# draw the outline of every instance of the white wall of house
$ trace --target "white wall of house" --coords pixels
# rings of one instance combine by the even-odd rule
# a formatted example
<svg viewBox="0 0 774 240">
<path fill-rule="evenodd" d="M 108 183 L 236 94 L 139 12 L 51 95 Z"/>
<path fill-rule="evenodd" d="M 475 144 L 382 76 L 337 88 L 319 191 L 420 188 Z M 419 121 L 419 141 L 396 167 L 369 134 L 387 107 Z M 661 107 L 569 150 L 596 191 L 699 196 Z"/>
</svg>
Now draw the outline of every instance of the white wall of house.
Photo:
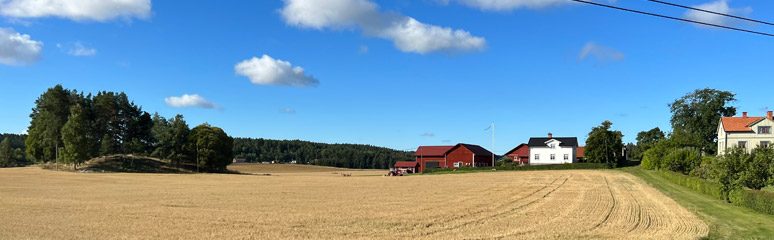
<svg viewBox="0 0 774 240">
<path fill-rule="evenodd" d="M 576 159 L 577 146 L 559 146 L 559 142 L 555 140 L 555 145 L 552 149 L 550 146 L 551 142 L 550 142 L 544 147 L 530 147 L 530 164 L 533 165 L 558 164 L 567 163 L 574 163 Z M 554 159 L 550 159 L 552 154 L 554 155 Z"/>
<path fill-rule="evenodd" d="M 723 129 L 722 122 L 718 125 L 718 155 L 722 155 L 729 149 L 739 146 L 739 142 L 746 142 L 747 147 L 746 148 L 749 153 L 755 148 L 759 147 L 762 142 L 767 142 L 771 145 L 774 145 L 774 134 L 770 133 L 759 133 L 759 127 L 769 127 L 774 133 L 774 121 L 769 119 L 765 119 L 751 126 L 753 132 L 727 132 Z"/>
</svg>

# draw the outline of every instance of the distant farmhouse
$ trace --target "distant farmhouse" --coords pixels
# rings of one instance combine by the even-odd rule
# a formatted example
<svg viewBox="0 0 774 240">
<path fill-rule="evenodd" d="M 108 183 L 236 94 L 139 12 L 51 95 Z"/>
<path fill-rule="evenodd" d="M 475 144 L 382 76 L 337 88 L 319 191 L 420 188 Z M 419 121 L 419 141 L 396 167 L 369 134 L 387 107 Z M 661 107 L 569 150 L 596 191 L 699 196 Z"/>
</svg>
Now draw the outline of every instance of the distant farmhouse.
<svg viewBox="0 0 774 240">
<path fill-rule="evenodd" d="M 529 148 L 528 144 L 524 143 L 522 143 L 513 149 L 504 154 L 506 156 L 512 160 L 515 164 L 522 165 L 529 164 Z"/>
<path fill-rule="evenodd" d="M 492 161 L 493 153 L 480 146 L 476 145 L 459 143 L 459 144 L 451 146 L 420 146 L 415 153 L 417 168 L 417 172 L 421 172 L 426 168 L 457 168 L 465 166 L 472 166 L 481 167 L 492 166 Z"/>
<path fill-rule="evenodd" d="M 576 137 L 554 137 L 550 132 L 547 137 L 531 137 L 528 143 L 530 157 L 528 162 L 532 165 L 556 164 L 569 163 L 578 163 L 577 153 L 578 147 L 578 142 Z"/>
<path fill-rule="evenodd" d="M 743 148 L 750 152 L 757 147 L 769 147 L 774 141 L 774 134 L 772 134 L 772 126 L 774 126 L 774 115 L 772 111 L 768 111 L 766 117 L 749 117 L 747 112 L 743 112 L 742 117 L 721 117 L 717 131 L 718 135 L 718 155 L 724 154 L 728 149 L 736 147 Z"/>
</svg>

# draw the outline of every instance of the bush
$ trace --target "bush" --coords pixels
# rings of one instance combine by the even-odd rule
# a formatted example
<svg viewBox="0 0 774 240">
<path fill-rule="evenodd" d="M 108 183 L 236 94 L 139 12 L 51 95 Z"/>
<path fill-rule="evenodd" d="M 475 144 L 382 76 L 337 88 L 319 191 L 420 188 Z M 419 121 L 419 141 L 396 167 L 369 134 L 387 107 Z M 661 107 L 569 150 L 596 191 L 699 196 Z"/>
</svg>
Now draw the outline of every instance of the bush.
<svg viewBox="0 0 774 240">
<path fill-rule="evenodd" d="M 658 171 L 659 174 L 666 179 L 681 186 L 689 188 L 704 194 L 711 196 L 716 199 L 725 200 L 725 197 L 723 193 L 723 187 L 719 183 L 703 179 L 692 177 L 678 173 L 666 171 Z"/>
<path fill-rule="evenodd" d="M 680 172 L 685 174 L 689 174 L 693 169 L 697 168 L 701 165 L 702 161 L 701 155 L 699 151 L 694 149 L 683 148 L 670 151 L 668 153 L 661 162 L 661 169 L 664 169 L 676 172 Z"/>
<path fill-rule="evenodd" d="M 730 195 L 731 202 L 735 205 L 749 208 L 756 211 L 761 213 L 770 214 L 774 215 L 774 193 L 764 192 L 757 190 L 736 190 L 738 191 L 733 191 Z"/>
</svg>

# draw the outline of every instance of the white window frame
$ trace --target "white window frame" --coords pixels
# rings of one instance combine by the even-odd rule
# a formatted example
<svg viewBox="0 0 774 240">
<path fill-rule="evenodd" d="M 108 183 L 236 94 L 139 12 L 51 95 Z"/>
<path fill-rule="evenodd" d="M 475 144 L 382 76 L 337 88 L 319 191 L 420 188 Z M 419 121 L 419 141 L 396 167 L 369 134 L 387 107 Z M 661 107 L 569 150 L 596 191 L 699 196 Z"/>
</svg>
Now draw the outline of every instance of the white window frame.
<svg viewBox="0 0 774 240">
<path fill-rule="evenodd" d="M 747 141 L 739 141 L 738 143 L 738 147 L 745 149 L 747 149 Z"/>
<path fill-rule="evenodd" d="M 556 160 L 556 158 L 555 154 L 550 154 L 550 160 Z"/>
<path fill-rule="evenodd" d="M 535 154 L 534 156 L 535 160 L 540 160 L 540 154 Z"/>
<path fill-rule="evenodd" d="M 761 141 L 759 146 L 762 148 L 766 148 L 771 146 L 769 145 L 772 144 L 768 141 Z"/>
<path fill-rule="evenodd" d="M 771 134 L 771 127 L 769 126 L 759 126 L 758 129 L 759 130 L 758 133 L 761 134 Z M 766 133 L 765 131 L 764 133 L 763 129 L 767 129 Z"/>
<path fill-rule="evenodd" d="M 569 160 L 569 154 L 564 154 L 564 160 Z"/>
</svg>

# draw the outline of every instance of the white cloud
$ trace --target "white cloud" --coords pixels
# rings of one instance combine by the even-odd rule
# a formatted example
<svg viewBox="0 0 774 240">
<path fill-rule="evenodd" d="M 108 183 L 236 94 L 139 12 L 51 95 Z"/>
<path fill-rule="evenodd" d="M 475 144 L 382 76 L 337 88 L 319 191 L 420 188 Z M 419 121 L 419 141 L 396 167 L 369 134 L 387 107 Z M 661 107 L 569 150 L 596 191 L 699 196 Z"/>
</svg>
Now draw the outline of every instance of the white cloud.
<svg viewBox="0 0 774 240">
<path fill-rule="evenodd" d="M 301 87 L 317 86 L 320 81 L 311 76 L 307 76 L 305 70 L 298 66 L 293 66 L 289 61 L 283 61 L 279 59 L 275 59 L 267 55 L 264 55 L 260 58 L 254 57 L 236 64 L 235 69 L 236 74 L 248 77 L 253 84 L 262 85 L 279 85 Z"/>
<path fill-rule="evenodd" d="M 383 38 L 393 41 L 396 47 L 402 51 L 424 54 L 431 52 L 447 52 L 445 53 L 476 51 L 483 50 L 486 46 L 486 39 L 473 36 L 468 32 L 463 30 L 459 30 L 422 23 L 413 18 L 395 13 L 381 13 L 376 4 L 367 0 L 282 0 L 286 3 L 284 8 L 280 9 L 280 13 L 287 24 L 294 26 L 321 30 L 327 28 L 335 29 L 350 28 L 359 28 L 368 36 Z"/>
<path fill-rule="evenodd" d="M 625 55 L 621 52 L 615 49 L 608 47 L 599 45 L 593 42 L 588 42 L 583 48 L 579 54 L 579 60 L 583 60 L 589 57 L 593 57 L 599 61 L 620 61 L 624 59 Z"/>
<path fill-rule="evenodd" d="M 28 135 L 28 130 L 26 129 L 24 130 L 23 130 L 19 133 L 22 135 Z"/>
<path fill-rule="evenodd" d="M 718 0 L 718 1 L 697 5 L 692 7 L 705 10 L 726 14 L 732 15 L 745 16 L 749 15 L 753 10 L 751 7 L 737 8 L 730 8 L 726 0 Z M 690 10 L 685 13 L 685 18 L 692 20 L 697 21 L 720 25 L 724 25 L 729 24 L 732 19 L 724 16 L 694 10 Z M 699 26 L 705 26 L 703 25 L 696 25 Z"/>
<path fill-rule="evenodd" d="M 280 112 L 286 114 L 295 114 L 296 112 L 296 111 L 292 109 L 285 107 L 287 108 L 284 108 L 280 109 Z"/>
<path fill-rule="evenodd" d="M 419 136 L 430 137 L 435 137 L 435 134 L 432 132 L 427 132 L 422 134 Z"/>
<path fill-rule="evenodd" d="M 138 18 L 148 18 L 151 13 L 151 0 L 0 0 L 0 14 L 7 17 L 18 18 L 30 18 L 53 17 L 66 18 L 78 21 L 92 20 L 93 21 L 105 21 L 117 18 L 122 18 L 129 19 L 133 17 Z"/>
<path fill-rule="evenodd" d="M 66 52 L 69 54 L 75 56 L 92 56 L 96 55 L 97 51 L 97 50 L 93 48 L 89 48 L 85 47 L 82 43 L 78 42 L 77 42 L 73 44 L 73 46 Z M 57 44 L 58 48 L 59 47 L 61 45 Z"/>
<path fill-rule="evenodd" d="M 29 35 L 21 34 L 10 28 L 0 28 L 0 63 L 8 65 L 18 66 L 21 65 L 29 65 L 35 63 L 40 59 L 43 46 L 43 42 L 31 40 Z"/>
<path fill-rule="evenodd" d="M 197 94 L 189 95 L 185 94 L 180 97 L 176 97 L 176 96 L 165 98 L 166 104 L 172 107 L 193 107 L 213 109 L 220 109 L 220 107 L 214 103 L 209 101 L 202 97 Z"/>
</svg>

